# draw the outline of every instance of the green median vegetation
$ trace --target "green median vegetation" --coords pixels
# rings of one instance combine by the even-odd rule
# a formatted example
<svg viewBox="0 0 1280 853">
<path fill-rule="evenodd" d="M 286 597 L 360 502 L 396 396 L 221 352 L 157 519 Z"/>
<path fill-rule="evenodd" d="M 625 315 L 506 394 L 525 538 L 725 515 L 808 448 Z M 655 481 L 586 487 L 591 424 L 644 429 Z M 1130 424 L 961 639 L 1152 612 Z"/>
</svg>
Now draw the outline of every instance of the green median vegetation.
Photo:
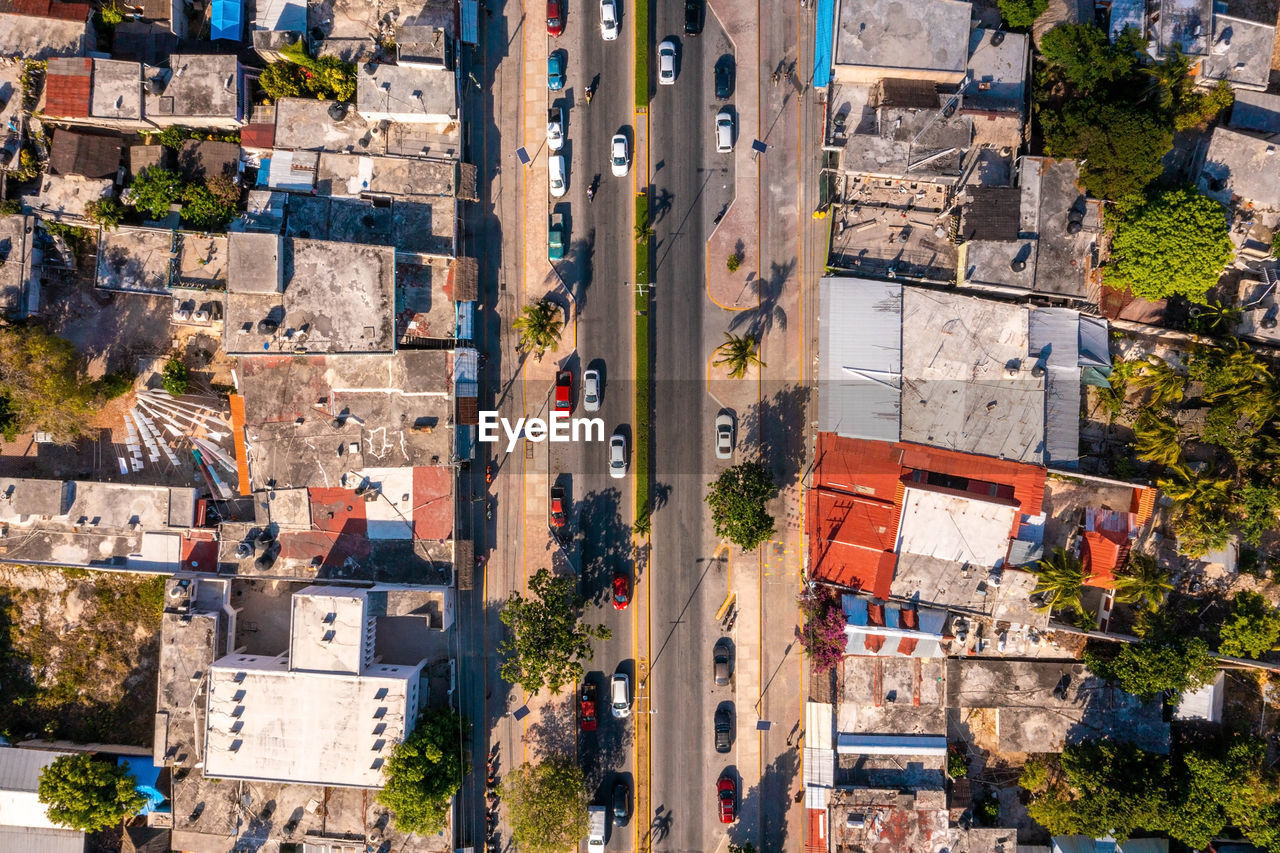
<svg viewBox="0 0 1280 853">
<path fill-rule="evenodd" d="M 651 429 L 650 411 L 651 399 L 650 344 L 651 334 L 649 281 L 649 268 L 653 230 L 649 220 L 648 197 L 646 193 L 636 197 L 636 229 L 635 348 L 635 401 L 636 423 L 635 445 L 636 517 L 635 529 L 638 534 L 647 535 L 650 529 L 651 498 L 650 491 L 650 451 Z"/>
</svg>

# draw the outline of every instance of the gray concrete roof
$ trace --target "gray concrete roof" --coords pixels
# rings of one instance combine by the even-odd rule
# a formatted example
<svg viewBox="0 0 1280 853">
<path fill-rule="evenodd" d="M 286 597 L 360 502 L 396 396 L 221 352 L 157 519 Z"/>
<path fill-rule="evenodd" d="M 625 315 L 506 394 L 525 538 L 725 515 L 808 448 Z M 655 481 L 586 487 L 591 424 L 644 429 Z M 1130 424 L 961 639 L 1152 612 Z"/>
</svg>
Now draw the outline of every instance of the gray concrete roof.
<svg viewBox="0 0 1280 853">
<path fill-rule="evenodd" d="M 918 554 L 900 553 L 890 589 L 892 596 L 917 600 L 923 604 L 954 608 L 960 611 L 985 614 L 993 620 L 1002 620 L 1019 625 L 1031 625 L 1041 629 L 1047 627 L 1049 614 L 1036 611 L 1027 598 L 1035 585 L 1035 576 L 1028 572 L 1007 568 L 1002 572 L 999 586 L 992 586 L 988 581 L 988 567 L 974 567 L 950 560 Z"/>
<path fill-rule="evenodd" d="M 1155 0 L 1153 4 L 1160 17 L 1157 25 L 1158 44 L 1161 54 L 1166 54 L 1176 45 L 1187 55 L 1198 56 L 1206 54 L 1209 49 L 1213 12 L 1213 0 Z"/>
<path fill-rule="evenodd" d="M 1280 133 L 1280 96 L 1247 90 L 1235 91 L 1235 99 L 1228 124 L 1232 128 L 1266 134 Z"/>
<path fill-rule="evenodd" d="M 88 28 L 87 21 L 73 21 L 0 12 L 0 56 L 9 57 L 16 56 L 32 60 L 43 60 L 51 57 L 83 55 Z"/>
<path fill-rule="evenodd" d="M 453 161 L 339 154 L 326 152 L 320 155 L 317 168 L 316 187 L 319 195 L 354 198 L 367 194 L 401 197 L 432 196 L 453 196 L 456 184 L 457 164 Z"/>
<path fill-rule="evenodd" d="M 168 293 L 172 283 L 175 235 L 173 231 L 167 229 L 126 227 L 102 232 L 99 243 L 96 283 L 98 287 L 114 290 L 149 293 Z"/>
<path fill-rule="evenodd" d="M 425 122 L 444 123 L 458 118 L 456 74 L 440 65 L 427 67 L 381 64 L 364 64 L 358 70 L 356 101 L 358 111 L 369 120 L 385 118 L 407 122 Z"/>
<path fill-rule="evenodd" d="M 142 116 L 142 73 L 140 63 L 114 60 L 95 59 L 93 63 L 90 114 L 99 118 L 140 120 Z"/>
<path fill-rule="evenodd" d="M 841 0 L 837 10 L 834 61 L 836 65 L 870 66 L 884 71 L 883 76 L 893 76 L 894 70 L 964 72 L 972 4 L 959 0 L 920 0 L 910 3 L 899 0 Z"/>
<path fill-rule="evenodd" d="M 336 102 L 304 98 L 283 98 L 275 104 L 275 147 L 281 149 L 320 150 L 352 153 L 385 154 L 386 135 L 372 136 L 372 127 L 352 105 L 344 105 L 344 117 L 336 121 L 328 112 Z"/>
<path fill-rule="evenodd" d="M 964 153 L 972 144 L 974 122 L 971 116 L 957 112 L 948 118 L 938 116 L 938 109 L 926 109 L 881 107 L 876 111 L 875 126 L 870 132 L 852 134 L 841 152 L 841 166 L 845 171 L 871 175 L 900 176 L 928 180 L 933 176 L 947 176 L 958 177 Z"/>
<path fill-rule="evenodd" d="M 970 33 L 968 68 L 973 78 L 964 96 L 964 107 L 1022 113 L 1025 105 L 1025 93 L 1028 63 L 1029 36 L 1018 33 L 1005 33 L 1001 45 L 992 45 L 993 30 L 977 28 Z"/>
<path fill-rule="evenodd" d="M 279 235 L 272 233 L 244 232 L 232 232 L 228 237 L 228 293 L 272 294 L 280 292 L 282 284 L 283 245 Z"/>
<path fill-rule="evenodd" d="M 330 198 L 291 193 L 287 201 L 288 211 L 285 235 L 380 246 L 393 246 L 397 252 L 452 257 L 455 249 L 457 202 L 452 196 L 418 197 L 411 201 L 397 199 L 389 206 L 376 206 L 370 201 L 353 198 Z"/>
<path fill-rule="evenodd" d="M 29 225 L 34 225 L 34 219 L 29 224 L 26 217 L 16 214 L 7 216 L 0 216 L 0 262 L 0 306 L 0 311 L 19 315 L 25 312 L 22 298 L 30 268 L 30 255 L 32 244 L 27 229 Z"/>
<path fill-rule="evenodd" d="M 1225 203 L 1230 203 L 1233 197 L 1238 197 L 1263 210 L 1280 210 L 1280 141 L 1271 141 L 1219 126 L 1213 132 L 1199 182 L 1202 189 L 1209 195 Z"/>
<path fill-rule="evenodd" d="M 45 173 L 41 178 L 37 193 L 22 197 L 24 209 L 42 214 L 46 218 L 60 219 L 65 218 L 85 220 L 87 203 L 104 198 L 114 191 L 113 179 L 94 179 L 73 175 L 53 175 Z"/>
<path fill-rule="evenodd" d="M 1238 87 L 1263 90 L 1268 86 L 1272 53 L 1276 38 L 1275 24 L 1263 24 L 1219 14 L 1214 14 L 1214 40 L 1211 48 L 1200 66 L 1200 78 L 1211 80 L 1225 80 Z"/>
<path fill-rule="evenodd" d="M 148 80 L 159 78 L 164 87 L 162 93 L 157 95 L 148 92 L 145 96 L 145 107 L 148 118 L 163 125 L 176 118 L 237 120 L 240 114 L 239 93 L 239 65 L 235 55 L 206 55 L 172 54 L 169 59 L 170 69 L 153 69 L 147 73 Z"/>
</svg>

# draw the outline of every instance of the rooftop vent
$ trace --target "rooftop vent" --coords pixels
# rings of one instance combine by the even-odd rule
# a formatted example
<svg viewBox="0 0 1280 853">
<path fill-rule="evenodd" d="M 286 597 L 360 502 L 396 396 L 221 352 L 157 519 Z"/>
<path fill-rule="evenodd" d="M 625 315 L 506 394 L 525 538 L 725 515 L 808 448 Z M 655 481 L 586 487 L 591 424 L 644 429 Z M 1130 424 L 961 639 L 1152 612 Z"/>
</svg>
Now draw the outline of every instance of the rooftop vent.
<svg viewBox="0 0 1280 853">
<path fill-rule="evenodd" d="M 993 46 L 998 46 L 1002 44 L 1006 37 L 1006 33 L 1001 30 L 994 30 L 991 36 L 990 43 Z"/>
</svg>

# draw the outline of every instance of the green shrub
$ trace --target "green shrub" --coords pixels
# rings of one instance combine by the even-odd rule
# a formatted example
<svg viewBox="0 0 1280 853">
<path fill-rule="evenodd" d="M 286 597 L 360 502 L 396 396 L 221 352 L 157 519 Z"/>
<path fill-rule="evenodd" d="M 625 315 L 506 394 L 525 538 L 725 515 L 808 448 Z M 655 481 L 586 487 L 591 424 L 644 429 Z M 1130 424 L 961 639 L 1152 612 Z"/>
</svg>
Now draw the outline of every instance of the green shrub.
<svg viewBox="0 0 1280 853">
<path fill-rule="evenodd" d="M 161 219 L 168 215 L 170 206 L 182 198 L 182 188 L 180 176 L 174 171 L 158 167 L 149 167 L 142 170 L 135 178 L 130 189 L 133 204 L 140 210 L 150 215 L 152 219 Z"/>
<path fill-rule="evenodd" d="M 190 381 L 189 370 L 183 362 L 176 357 L 171 357 L 165 365 L 162 372 L 162 385 L 165 391 L 174 396 L 182 396 L 188 392 Z"/>
<path fill-rule="evenodd" d="M 1031 27 L 1035 20 L 1048 8 L 1048 0 L 998 0 L 998 4 L 1002 18 L 1010 28 L 1019 29 L 1026 29 Z"/>
<path fill-rule="evenodd" d="M 727 270 L 732 273 L 737 271 L 741 265 L 742 259 L 739 253 L 736 252 L 728 256 L 726 263 Z"/>
<path fill-rule="evenodd" d="M 128 371 L 117 371 L 105 375 L 95 382 L 95 394 L 98 399 L 105 401 L 120 397 L 133 389 L 134 375 Z"/>
<path fill-rule="evenodd" d="M 116 230 L 123 220 L 126 211 L 124 206 L 115 196 L 110 196 L 89 202 L 86 206 L 87 215 L 93 221 L 108 230 Z"/>
</svg>

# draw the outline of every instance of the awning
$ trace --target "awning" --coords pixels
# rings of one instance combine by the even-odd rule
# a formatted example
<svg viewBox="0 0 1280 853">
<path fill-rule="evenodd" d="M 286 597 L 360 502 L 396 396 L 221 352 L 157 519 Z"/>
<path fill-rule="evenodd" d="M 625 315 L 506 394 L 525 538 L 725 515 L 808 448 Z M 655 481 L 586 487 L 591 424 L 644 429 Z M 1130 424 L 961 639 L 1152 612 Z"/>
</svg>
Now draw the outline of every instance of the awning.
<svg viewBox="0 0 1280 853">
<path fill-rule="evenodd" d="M 241 41 L 243 28 L 243 0 L 212 0 L 211 13 L 211 39 L 216 40 L 223 39 L 237 41 Z"/>
</svg>

